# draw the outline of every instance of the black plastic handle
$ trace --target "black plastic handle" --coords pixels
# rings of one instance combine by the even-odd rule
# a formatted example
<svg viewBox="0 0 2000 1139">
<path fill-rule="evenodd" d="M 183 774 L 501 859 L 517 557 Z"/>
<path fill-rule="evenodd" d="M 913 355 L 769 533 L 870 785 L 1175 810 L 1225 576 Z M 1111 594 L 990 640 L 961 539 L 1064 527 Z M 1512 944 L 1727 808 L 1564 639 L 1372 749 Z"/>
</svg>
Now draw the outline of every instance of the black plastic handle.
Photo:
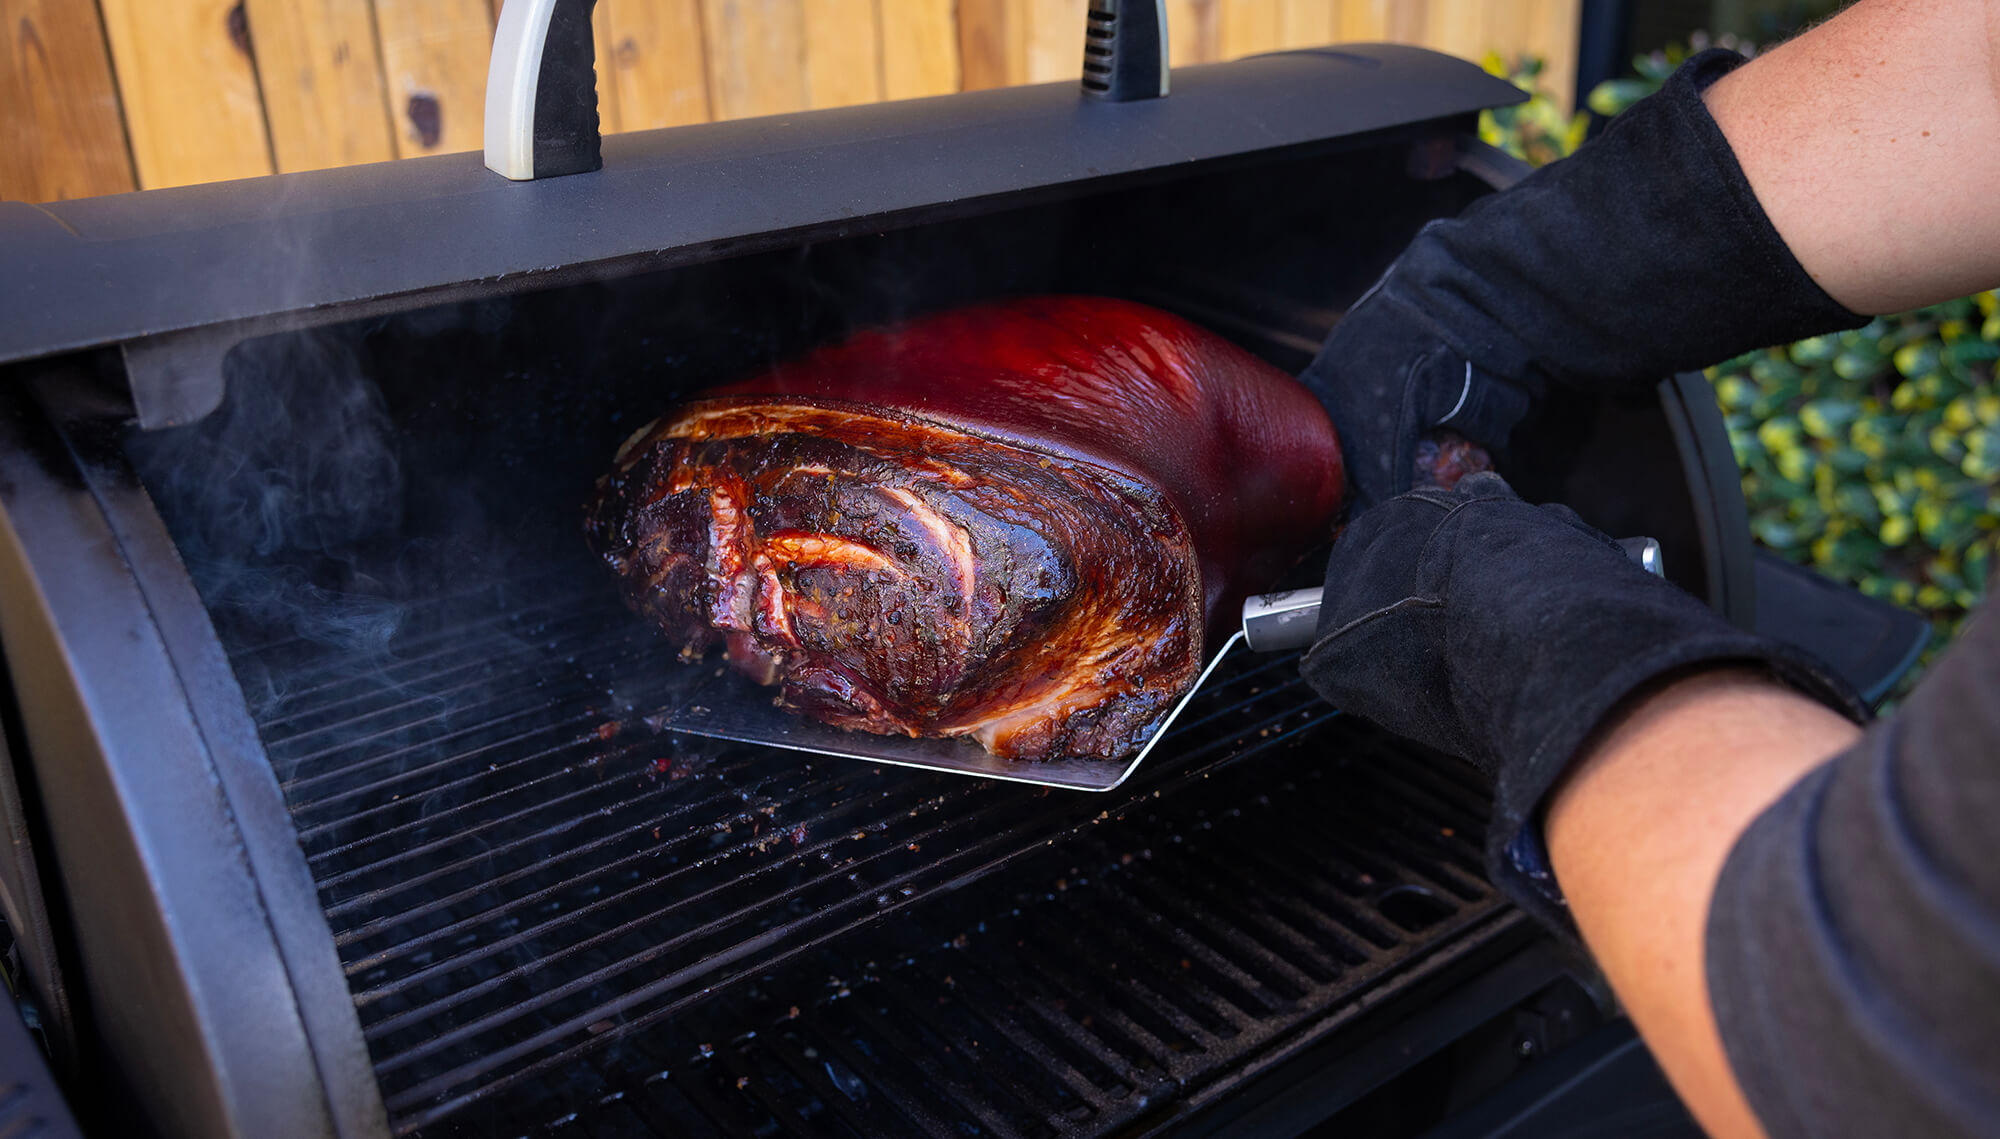
<svg viewBox="0 0 2000 1139">
<path fill-rule="evenodd" d="M 1108 101 L 1119 102 L 1161 97 L 1168 93 L 1167 25 L 1164 0 L 1090 0 L 1087 16 L 1082 85 L 1086 95 Z"/>
<path fill-rule="evenodd" d="M 598 170 L 602 165 L 592 22 L 596 0 L 557 0 L 546 38 L 535 103 L 534 128 L 535 177 L 540 178 Z"/>
<path fill-rule="evenodd" d="M 596 0 L 506 0 L 496 27 L 485 114 L 487 166 L 511 179 L 540 179 L 601 169 L 601 134 L 598 114 L 592 15 Z"/>
</svg>

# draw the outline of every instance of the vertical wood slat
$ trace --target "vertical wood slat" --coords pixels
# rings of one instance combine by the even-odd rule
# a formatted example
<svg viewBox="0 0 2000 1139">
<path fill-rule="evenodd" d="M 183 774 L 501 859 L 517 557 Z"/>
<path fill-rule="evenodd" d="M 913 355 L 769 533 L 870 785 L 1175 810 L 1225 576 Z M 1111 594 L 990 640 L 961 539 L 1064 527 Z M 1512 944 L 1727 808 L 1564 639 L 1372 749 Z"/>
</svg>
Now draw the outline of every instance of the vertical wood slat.
<svg viewBox="0 0 2000 1139">
<path fill-rule="evenodd" d="M 1334 20 L 1336 39 L 1342 42 L 1378 42 L 1387 38 L 1388 0 L 1334 0 Z"/>
<path fill-rule="evenodd" d="M 492 19 L 487 0 L 374 0 L 375 21 L 380 43 L 383 76 L 397 157 L 480 149 L 482 142 L 485 86 L 492 38 Z"/>
<path fill-rule="evenodd" d="M 100 0 L 111 68 L 94 42 L 90 0 L 0 0 L 11 33 L 0 69 L 0 193 L 42 199 L 166 185 L 477 146 L 492 18 L 504 0 L 202 0 Z M 1084 0 L 598 0 L 600 120 L 611 131 L 1016 83 L 1073 79 L 1078 70 Z M 1546 59 L 1543 86 L 1566 105 L 1572 87 L 1580 0 L 1168 0 L 1172 56 L 1177 65 L 1344 39 L 1412 42 L 1466 56 L 1536 54 Z"/>
<path fill-rule="evenodd" d="M 607 13 L 611 49 L 599 62 L 600 89 L 615 85 L 616 110 L 621 130 L 641 130 L 708 121 L 714 114 L 711 102 L 708 56 L 700 0 L 599 0 L 599 9 Z"/>
<path fill-rule="evenodd" d="M 1545 62 L 1540 84 L 1566 114 L 1574 109 L 1580 30 L 1581 0 L 1532 0 L 1529 30 L 1516 50 L 1537 56 Z"/>
<path fill-rule="evenodd" d="M 705 36 L 711 110 L 717 120 L 794 111 L 807 105 L 801 0 L 702 0 L 702 19 Z"/>
<path fill-rule="evenodd" d="M 880 101 L 882 97 L 882 28 L 876 0 L 799 0 L 798 7 L 805 85 L 805 108 L 824 108 Z"/>
<path fill-rule="evenodd" d="M 135 181 L 99 14 L 95 4 L 63 0 L 0 0 L 0 79 L 0 199 L 43 202 L 133 190 Z"/>
<path fill-rule="evenodd" d="M 961 90 L 981 90 L 1000 87 L 1022 81 L 1014 77 L 1025 73 L 1025 38 L 1021 33 L 1026 21 L 1015 0 L 957 0 L 957 44 L 960 61 Z"/>
<path fill-rule="evenodd" d="M 383 90 L 381 63 L 368 0 L 243 0 L 275 162 L 280 173 L 384 160 L 395 156 L 395 146 Z"/>
<path fill-rule="evenodd" d="M 618 85 L 615 73 L 615 49 L 611 14 L 612 0 L 598 0 L 593 9 L 593 38 L 600 131 L 606 135 L 623 130 Z"/>
<path fill-rule="evenodd" d="M 1333 0 L 1281 0 L 1279 19 L 1279 42 L 1284 49 L 1320 46 L 1336 42 L 1339 38 L 1336 22 L 1336 6 Z"/>
<path fill-rule="evenodd" d="M 1436 50 L 1476 61 L 1486 52 L 1497 46 L 1489 36 L 1489 17 L 1493 15 L 1490 0 L 1429 0 L 1424 32 L 1420 43 Z"/>
<path fill-rule="evenodd" d="M 1221 30 L 1221 8 L 1231 0 L 1167 0 L 1170 66 L 1181 66 L 1215 61 L 1220 58 Z"/>
<path fill-rule="evenodd" d="M 1087 0 L 1017 0 L 1025 20 L 1025 74 L 1010 80 L 1015 83 L 1036 83 L 1078 78 L 1081 73 Z"/>
<path fill-rule="evenodd" d="M 1280 40 L 1280 15 L 1279 0 L 1227 0 L 1223 7 L 1220 31 L 1220 58 L 1230 59 L 1277 50 Z"/>
<path fill-rule="evenodd" d="M 248 28 L 233 0 L 99 0 L 140 187 L 153 188 L 271 173 L 272 160 L 262 103 L 249 50 Z"/>
<path fill-rule="evenodd" d="M 953 0 L 878 0 L 881 42 L 882 96 L 891 100 L 946 94 L 960 89 L 959 35 Z"/>
<path fill-rule="evenodd" d="M 1335 18 L 1337 39 L 1347 42 L 1392 42 L 1416 44 L 1424 42 L 1430 0 L 1337 0 Z"/>
</svg>

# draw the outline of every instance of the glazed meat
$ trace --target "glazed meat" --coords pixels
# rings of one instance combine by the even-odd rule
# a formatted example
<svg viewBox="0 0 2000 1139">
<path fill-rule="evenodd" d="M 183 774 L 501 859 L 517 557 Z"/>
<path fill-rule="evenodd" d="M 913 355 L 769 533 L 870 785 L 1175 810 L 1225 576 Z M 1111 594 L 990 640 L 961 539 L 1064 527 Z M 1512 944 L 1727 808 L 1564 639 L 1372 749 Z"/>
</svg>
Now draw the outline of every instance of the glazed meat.
<svg viewBox="0 0 2000 1139">
<path fill-rule="evenodd" d="M 599 488 L 588 525 L 594 547 L 620 577 L 628 601 L 694 656 L 720 645 L 735 668 L 779 689 L 783 704 L 829 723 L 875 732 L 972 737 L 1000 756 L 1023 759 L 1130 754 L 1199 674 L 1206 636 L 1229 625 L 1243 596 L 1270 585 L 1308 547 L 1326 539 L 1342 485 L 1339 452 L 1325 412 L 1294 380 L 1195 325 L 1145 306 L 1098 297 L 1039 297 L 956 310 L 853 338 L 680 406 L 628 439 Z"/>
</svg>

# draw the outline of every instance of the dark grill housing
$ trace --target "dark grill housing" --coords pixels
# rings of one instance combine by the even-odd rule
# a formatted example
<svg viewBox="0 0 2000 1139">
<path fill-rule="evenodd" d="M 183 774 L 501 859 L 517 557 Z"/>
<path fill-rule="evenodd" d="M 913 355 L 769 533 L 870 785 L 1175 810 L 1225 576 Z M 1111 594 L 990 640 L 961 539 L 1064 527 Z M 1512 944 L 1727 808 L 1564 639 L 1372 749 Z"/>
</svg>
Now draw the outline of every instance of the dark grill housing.
<svg viewBox="0 0 2000 1139">
<path fill-rule="evenodd" d="M 136 196 L 128 218 L 103 202 L 0 212 L 0 235 L 31 255 L 0 295 L 44 332 L 0 326 L 0 618 L 13 695 L 0 802 L 17 853 L 0 886 L 54 1040 L 119 1092 L 85 1100 L 115 1132 L 133 1114 L 170 1135 L 1102 1134 L 1202 1128 L 1337 1059 L 1344 1103 L 1472 1027 L 1440 1016 L 1477 980 L 1501 1011 L 1556 975 L 1508 972 L 1530 934 L 1478 876 L 1485 791 L 1464 766 L 1390 741 L 1314 702 L 1289 658 L 1235 661 L 1130 784 L 1097 797 L 813 759 L 668 735 L 648 725 L 684 676 L 582 548 L 580 507 L 622 437 L 678 397 L 862 327 L 991 296 L 1062 290 L 1128 296 L 1179 312 L 1292 370 L 1418 227 L 1485 194 L 1501 161 L 1465 139 L 1479 108 L 1517 95 L 1473 66 L 1402 48 L 1274 56 L 1178 73 L 1172 98 L 1110 105 L 1046 87 L 607 139 L 602 173 L 514 187 L 454 158 Z M 1606 530 L 1659 537 L 1677 580 L 1726 610 L 1743 603 L 1748 539 L 1715 409 L 1668 384 L 1660 404 L 1580 406 L 1534 426 L 1516 481 L 1530 496 L 1567 499 Z M 1423 1031 L 1378 1055 L 1364 1044 L 1404 1023 Z M 131 292 L 99 296 L 123 257 Z M 300 248 L 328 260 L 297 280 Z"/>
<path fill-rule="evenodd" d="M 580 503 L 619 439 L 687 386 L 729 378 L 850 328 L 995 293 L 1051 290 L 1131 294 L 1199 317 L 1294 368 L 1369 270 L 1335 208 L 1387 214 L 1391 192 L 1449 210 L 1481 189 L 1469 177 L 1410 183 L 1394 151 L 1278 163 L 1255 178 L 1217 175 L 502 302 L 483 302 L 245 343 L 231 358 L 240 404 L 189 428 L 133 438 L 132 446 L 243 680 L 327 917 L 393 1130 L 429 1129 L 473 1108 L 507 1122 L 548 1082 L 595 1068 L 608 1080 L 692 1018 L 715 1024 L 711 1051 L 756 1031 L 773 1054 L 736 1044 L 738 1065 L 759 1066 L 779 1131 L 839 1119 L 821 1092 L 782 1083 L 813 1046 L 835 1091 L 857 1084 L 913 1128 L 947 1134 L 968 1118 L 999 1134 L 1098 1133 L 1179 1100 L 1370 989 L 1495 926 L 1497 904 L 1478 875 L 1481 795 L 1451 763 L 1344 787 L 1343 731 L 1303 686 L 1293 658 L 1245 658 L 1217 679 L 1133 784 L 1105 796 L 1079 796 L 664 735 L 650 724 L 679 697 L 685 669 L 626 607 L 580 540 Z M 229 537 L 238 509 L 221 510 L 196 455 L 251 456 L 264 477 L 237 486 L 240 496 L 372 497 L 384 451 L 402 466 L 403 499 L 387 523 L 280 528 L 248 592 Z M 890 913 L 917 945 L 967 940 L 957 958 L 994 979 L 952 1001 L 972 1025 L 924 1025 L 829 997 L 814 975 L 847 976 L 900 1009 L 913 995 L 869 976 L 928 977 L 886 964 L 903 937 L 872 930 Z M 1205 820 L 1215 772 L 1278 753 L 1311 758 L 1296 775 L 1314 794 L 1275 806 L 1257 791 L 1263 759 L 1234 781 L 1237 814 Z M 770 987 L 786 971 L 799 1051 L 789 1058 L 749 1005 L 731 1025 L 723 995 Z M 1047 1039 L 1030 1035 L 1007 1005 L 1034 991 L 1091 1019 Z M 1028 1044 L 1096 1076 L 1075 1087 L 1030 1080 Z M 956 1061 L 978 1037 L 1017 1074 L 1009 1091 Z M 1056 862 L 1079 867 L 1057 898 L 1017 915 L 1019 883 L 1064 881 Z M 1072 919 L 1099 935 L 1072 942 L 1070 906 L 1089 896 L 1126 916 Z M 298 409 L 365 408 L 323 438 Z M 718 1102 L 688 1101 L 732 1129 L 748 1084 Z M 1420 215 L 1360 239 L 1364 248 L 1399 246 Z M 1112 843 L 1143 861 L 1086 875 Z M 1235 831 L 1278 814 L 1268 851 Z M 1231 218 L 1210 233 L 1174 234 L 1188 215 Z M 1145 911 L 1188 925 L 1175 935 L 1129 923 Z M 353 611 L 332 618 L 267 577 Z M 264 444 L 270 418 L 291 414 L 277 453 Z M 1018 933 L 1015 948 L 976 931 L 980 920 Z M 1215 869 L 1186 852 L 1217 847 Z"/>
</svg>

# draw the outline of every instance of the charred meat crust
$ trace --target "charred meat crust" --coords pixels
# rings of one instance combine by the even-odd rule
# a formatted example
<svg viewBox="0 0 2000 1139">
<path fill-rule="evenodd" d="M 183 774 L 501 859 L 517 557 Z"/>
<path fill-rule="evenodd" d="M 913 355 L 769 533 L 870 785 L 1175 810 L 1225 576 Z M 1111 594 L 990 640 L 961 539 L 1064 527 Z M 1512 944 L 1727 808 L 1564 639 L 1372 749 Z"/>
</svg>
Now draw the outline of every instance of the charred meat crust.
<svg viewBox="0 0 2000 1139">
<path fill-rule="evenodd" d="M 1271 586 L 1302 552 L 1327 538 L 1343 484 L 1340 454 L 1324 410 L 1291 378 L 1200 327 L 1153 308 L 1109 298 L 1042 296 L 972 306 L 853 336 L 686 404 L 628 439 L 590 512 L 591 542 L 621 578 L 628 601 L 695 656 L 721 645 L 736 669 L 781 689 L 781 701 L 820 720 L 876 732 L 974 737 L 1000 756 L 1026 759 L 1129 754 L 1197 677 L 1205 639 L 1220 639 L 1247 593 Z"/>
<path fill-rule="evenodd" d="M 735 667 L 763 683 L 777 683 L 783 703 L 829 723 L 876 732 L 972 737 L 1005 758 L 1128 754 L 1193 680 L 1201 665 L 1202 591 L 1190 534 L 1160 491 L 1091 463 L 1053 456 L 925 421 L 849 403 L 737 397 L 688 404 L 628 443 L 590 513 L 593 544 L 623 582 L 626 600 L 696 656 L 721 645 Z"/>
</svg>

